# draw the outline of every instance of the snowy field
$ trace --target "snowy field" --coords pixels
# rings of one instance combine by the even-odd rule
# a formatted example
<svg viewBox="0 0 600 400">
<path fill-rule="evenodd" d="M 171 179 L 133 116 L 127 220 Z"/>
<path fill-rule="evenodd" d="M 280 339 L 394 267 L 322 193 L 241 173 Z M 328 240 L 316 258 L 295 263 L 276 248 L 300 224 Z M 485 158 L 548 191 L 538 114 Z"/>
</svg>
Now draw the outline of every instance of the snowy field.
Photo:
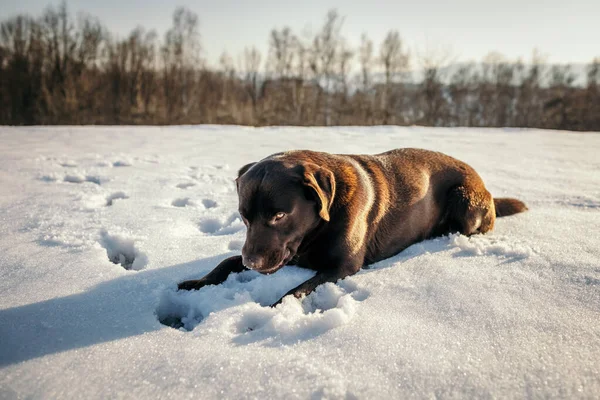
<svg viewBox="0 0 600 400">
<path fill-rule="evenodd" d="M 398 399 L 403 398 L 598 398 L 600 387 L 600 135 L 545 131 L 405 128 L 255 128 L 206 126 L 202 127 L 110 127 L 0 128 L 0 398 L 170 398 Z M 439 150 L 468 162 L 480 173 L 493 195 L 516 197 L 526 202 L 531 211 L 498 220 L 494 233 L 469 238 L 456 235 L 426 241 L 336 284 L 326 284 L 302 301 L 288 299 L 274 310 L 266 306 L 313 273 L 290 266 L 268 277 L 249 272 L 233 275 L 222 285 L 191 292 L 175 292 L 176 282 L 201 277 L 225 257 L 240 253 L 245 229 L 237 214 L 237 198 L 233 181 L 238 167 L 281 150 L 305 148 L 344 153 L 373 153 L 399 147 L 418 147 Z M 179 330 L 166 325 L 179 321 L 184 325 Z"/>
</svg>

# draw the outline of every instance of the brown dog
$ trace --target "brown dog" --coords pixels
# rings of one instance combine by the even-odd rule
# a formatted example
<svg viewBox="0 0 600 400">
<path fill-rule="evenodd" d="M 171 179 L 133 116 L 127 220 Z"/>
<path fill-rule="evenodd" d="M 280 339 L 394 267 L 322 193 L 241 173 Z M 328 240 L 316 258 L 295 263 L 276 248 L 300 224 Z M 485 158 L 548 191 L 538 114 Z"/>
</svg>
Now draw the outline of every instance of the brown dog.
<svg viewBox="0 0 600 400">
<path fill-rule="evenodd" d="M 287 293 L 298 297 L 311 293 L 320 283 L 333 282 L 356 273 L 362 267 L 394 255 L 411 245 L 425 239 L 454 232 L 470 235 L 492 231 L 496 217 L 527 211 L 525 204 L 515 199 L 503 198 L 493 199 L 478 174 L 469 165 L 441 153 L 418 149 L 399 149 L 376 155 L 339 155 L 310 151 L 294 151 L 276 154 L 241 168 L 236 180 L 239 198 L 239 211 L 247 227 L 247 234 L 241 255 L 228 258 L 202 279 L 179 283 L 179 289 L 191 290 L 223 282 L 230 273 L 242 271 L 249 268 L 269 275 L 289 263 L 316 270 L 315 276 Z"/>
</svg>

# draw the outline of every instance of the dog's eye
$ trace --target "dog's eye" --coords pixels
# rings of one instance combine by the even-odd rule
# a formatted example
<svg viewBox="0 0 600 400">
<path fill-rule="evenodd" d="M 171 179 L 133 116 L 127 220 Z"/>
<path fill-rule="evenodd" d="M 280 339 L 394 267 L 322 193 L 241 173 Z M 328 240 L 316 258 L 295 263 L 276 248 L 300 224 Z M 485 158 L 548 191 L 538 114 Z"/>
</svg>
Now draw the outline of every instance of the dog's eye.
<svg viewBox="0 0 600 400">
<path fill-rule="evenodd" d="M 274 221 L 278 221 L 285 217 L 286 214 L 282 212 L 278 212 L 274 217 Z"/>
</svg>

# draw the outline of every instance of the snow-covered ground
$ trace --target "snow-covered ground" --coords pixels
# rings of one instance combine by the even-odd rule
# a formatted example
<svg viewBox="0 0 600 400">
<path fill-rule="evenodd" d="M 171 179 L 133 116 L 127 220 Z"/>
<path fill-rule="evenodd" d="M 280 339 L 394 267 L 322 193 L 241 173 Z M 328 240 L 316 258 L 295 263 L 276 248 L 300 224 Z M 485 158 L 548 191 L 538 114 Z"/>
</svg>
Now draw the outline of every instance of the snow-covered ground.
<svg viewBox="0 0 600 400">
<path fill-rule="evenodd" d="M 600 135 L 545 131 L 405 128 L 263 128 L 206 126 L 202 127 L 104 127 L 0 128 L 0 398 L 377 398 L 522 397 L 597 398 L 600 387 Z M 477 169 L 494 195 L 518 197 L 527 203 L 531 211 L 498 220 L 494 233 L 470 238 L 454 235 L 416 244 L 399 255 L 336 284 L 326 284 L 301 302 L 290 298 L 275 309 L 263 307 L 312 274 L 290 266 L 268 277 L 249 272 L 233 275 L 226 283 L 193 292 L 175 292 L 177 282 L 202 276 L 224 258 L 240 252 L 245 230 L 239 218 L 233 179 L 239 166 L 284 149 L 306 148 L 345 153 L 374 153 L 398 147 L 420 147 L 439 150 L 468 162 Z M 168 324 L 183 323 L 179 330 L 160 323 Z"/>
</svg>

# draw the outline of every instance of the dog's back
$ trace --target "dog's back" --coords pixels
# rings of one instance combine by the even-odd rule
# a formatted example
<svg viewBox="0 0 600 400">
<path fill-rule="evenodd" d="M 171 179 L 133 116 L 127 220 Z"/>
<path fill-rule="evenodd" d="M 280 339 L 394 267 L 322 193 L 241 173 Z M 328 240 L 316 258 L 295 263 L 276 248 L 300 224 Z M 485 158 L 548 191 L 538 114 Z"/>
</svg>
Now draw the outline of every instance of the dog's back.
<svg viewBox="0 0 600 400">
<path fill-rule="evenodd" d="M 336 178 L 336 200 L 332 208 L 333 220 L 339 220 L 346 225 L 344 231 L 351 251 L 356 252 L 364 251 L 365 265 L 384 259 L 396 254 L 412 244 L 425 239 L 455 231 L 468 235 L 475 233 L 485 233 L 493 228 L 496 216 L 510 215 L 527 209 L 523 203 L 514 199 L 493 199 L 477 172 L 467 164 L 450 156 L 437 152 L 420 149 L 403 148 L 375 155 L 345 155 L 306 151 L 295 151 L 275 155 L 280 159 L 295 162 L 299 160 L 313 162 L 331 170 Z"/>
</svg>

